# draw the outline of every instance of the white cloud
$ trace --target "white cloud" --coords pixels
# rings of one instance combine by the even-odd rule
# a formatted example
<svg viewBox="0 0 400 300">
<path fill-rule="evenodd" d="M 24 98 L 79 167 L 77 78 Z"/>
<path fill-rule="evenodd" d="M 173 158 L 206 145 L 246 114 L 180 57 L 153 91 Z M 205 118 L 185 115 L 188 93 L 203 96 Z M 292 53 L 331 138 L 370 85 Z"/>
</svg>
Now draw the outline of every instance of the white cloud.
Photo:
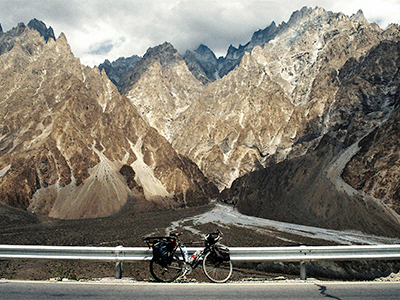
<svg viewBox="0 0 400 300">
<path fill-rule="evenodd" d="M 386 28 L 389 24 L 394 23 L 400 24 L 400 1 L 396 0 L 383 0 L 379 1 L 369 0 L 358 0 L 354 1 L 344 2 L 343 7 L 343 12 L 350 14 L 360 7 L 362 9 L 369 22 L 375 22 L 379 24 L 382 28 Z M 337 5 L 335 5 L 337 11 L 340 7 Z"/>
<path fill-rule="evenodd" d="M 172 43 L 180 52 L 195 48 L 202 42 L 219 55 L 224 55 L 230 44 L 237 46 L 249 41 L 253 32 L 266 27 L 273 21 L 278 24 L 289 19 L 292 12 L 304 6 L 318 7 L 350 15 L 362 9 L 369 22 L 377 22 L 381 27 L 385 27 L 390 23 L 399 23 L 400 13 L 400 0 L 341 0 L 337 1 L 317 0 L 205 0 L 201 1 L 183 0 L 54 0 L 14 0 L 0 2 L 0 22 L 5 32 L 20 22 L 28 23 L 31 19 L 36 18 L 53 27 L 56 34 L 65 33 L 74 53 L 84 64 L 97 65 L 107 59 L 114 60 L 121 56 L 143 55 L 147 49 L 167 41 Z"/>
</svg>

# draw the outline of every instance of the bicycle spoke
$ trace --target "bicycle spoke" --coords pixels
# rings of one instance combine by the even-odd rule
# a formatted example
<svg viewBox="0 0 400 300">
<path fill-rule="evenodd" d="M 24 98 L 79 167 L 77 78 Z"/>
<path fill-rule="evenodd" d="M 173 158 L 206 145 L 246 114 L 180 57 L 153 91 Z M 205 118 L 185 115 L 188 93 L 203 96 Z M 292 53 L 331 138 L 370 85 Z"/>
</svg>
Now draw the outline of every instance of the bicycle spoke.
<svg viewBox="0 0 400 300">
<path fill-rule="evenodd" d="M 178 278 L 182 272 L 183 270 L 183 265 L 182 263 L 176 255 L 174 255 L 171 264 L 164 267 L 152 260 L 150 263 L 150 271 L 154 279 L 161 282 L 171 282 Z"/>
<path fill-rule="evenodd" d="M 231 261 L 218 262 L 217 263 L 213 257 L 211 252 L 205 256 L 203 263 L 203 270 L 205 274 L 211 281 L 219 283 L 226 282 L 230 277 L 232 273 L 232 266 Z"/>
</svg>

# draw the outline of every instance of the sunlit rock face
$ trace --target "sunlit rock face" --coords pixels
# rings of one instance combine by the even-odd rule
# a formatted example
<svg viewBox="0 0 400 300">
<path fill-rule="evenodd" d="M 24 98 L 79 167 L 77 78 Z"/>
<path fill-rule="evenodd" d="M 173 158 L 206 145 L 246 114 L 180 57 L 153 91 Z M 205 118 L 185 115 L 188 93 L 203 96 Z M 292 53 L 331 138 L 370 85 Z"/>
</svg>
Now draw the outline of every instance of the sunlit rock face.
<svg viewBox="0 0 400 300">
<path fill-rule="evenodd" d="M 308 78 L 300 76 L 294 85 L 289 81 L 283 84 L 285 94 L 292 93 L 292 103 L 296 106 L 298 130 L 290 151 L 284 160 L 270 159 L 263 170 L 238 179 L 227 192 L 226 199 L 235 203 L 239 210 L 248 214 L 311 225 L 342 229 L 354 229 L 387 235 L 397 236 L 399 232 L 399 216 L 398 187 L 396 183 L 398 168 L 397 126 L 399 98 L 399 28 L 395 25 L 390 26 L 385 30 L 380 30 L 373 24 L 367 24 L 359 13 L 348 20 L 339 14 L 333 19 L 329 18 L 328 25 L 341 20 L 336 26 L 343 26 L 342 30 L 337 33 L 335 38 L 322 47 L 314 62 L 306 72 L 313 80 L 307 84 Z M 345 36 L 340 35 L 345 30 L 349 31 Z M 323 36 L 332 36 L 331 32 Z"/>
<path fill-rule="evenodd" d="M 129 199 L 134 202 L 137 212 L 155 208 L 166 209 L 208 203 L 215 190 L 199 170 L 195 164 L 185 157 L 177 154 L 168 141 L 146 123 L 129 100 L 121 95 L 105 73 L 96 68 L 85 67 L 73 55 L 64 34 L 56 39 L 49 38 L 47 43 L 37 30 L 21 25 L 0 36 L 0 136 L 0 200 L 9 205 L 57 218 L 90 218 L 107 216 L 118 212 Z"/>
</svg>

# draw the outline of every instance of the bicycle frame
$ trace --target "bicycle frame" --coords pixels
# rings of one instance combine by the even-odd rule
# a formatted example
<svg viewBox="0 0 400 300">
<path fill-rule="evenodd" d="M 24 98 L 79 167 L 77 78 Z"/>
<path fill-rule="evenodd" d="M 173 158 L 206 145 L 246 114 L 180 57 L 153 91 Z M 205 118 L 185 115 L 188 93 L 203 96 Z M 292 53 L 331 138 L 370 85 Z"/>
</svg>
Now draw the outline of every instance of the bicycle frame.
<svg viewBox="0 0 400 300">
<path fill-rule="evenodd" d="M 179 240 L 176 248 L 180 250 L 180 254 L 184 263 L 187 265 L 188 265 L 193 269 L 195 269 L 201 262 L 204 259 L 205 255 L 211 251 L 211 247 L 209 246 L 205 246 L 203 250 L 200 251 L 202 252 L 198 254 L 193 261 L 194 262 L 188 262 L 185 257 L 183 249 L 184 245 L 181 244 Z M 175 251 L 176 253 L 176 250 Z"/>
</svg>

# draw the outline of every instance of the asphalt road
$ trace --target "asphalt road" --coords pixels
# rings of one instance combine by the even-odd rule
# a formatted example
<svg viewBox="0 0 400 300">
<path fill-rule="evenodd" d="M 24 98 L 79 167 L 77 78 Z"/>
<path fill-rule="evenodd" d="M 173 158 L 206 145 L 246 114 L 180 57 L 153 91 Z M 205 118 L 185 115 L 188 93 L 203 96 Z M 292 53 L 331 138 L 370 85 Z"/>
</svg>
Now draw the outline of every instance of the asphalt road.
<svg viewBox="0 0 400 300">
<path fill-rule="evenodd" d="M 183 299 L 187 300 L 208 299 L 230 300 L 257 299 L 305 299 L 309 300 L 318 299 L 372 299 L 376 300 L 387 299 L 400 299 L 400 283 L 362 283 L 316 282 L 250 283 L 237 283 L 217 284 L 195 283 L 166 284 L 150 283 L 82 283 L 70 282 L 66 283 L 14 281 L 0 280 L 0 298 L 9 300 L 16 299 L 101 299 L 138 299 L 145 300 L 149 299 L 178 300 Z"/>
</svg>

